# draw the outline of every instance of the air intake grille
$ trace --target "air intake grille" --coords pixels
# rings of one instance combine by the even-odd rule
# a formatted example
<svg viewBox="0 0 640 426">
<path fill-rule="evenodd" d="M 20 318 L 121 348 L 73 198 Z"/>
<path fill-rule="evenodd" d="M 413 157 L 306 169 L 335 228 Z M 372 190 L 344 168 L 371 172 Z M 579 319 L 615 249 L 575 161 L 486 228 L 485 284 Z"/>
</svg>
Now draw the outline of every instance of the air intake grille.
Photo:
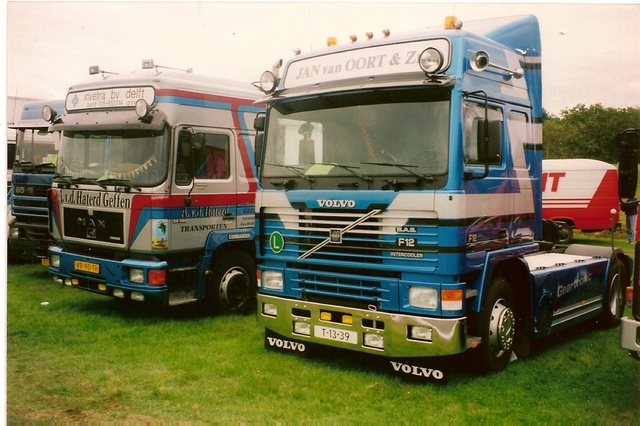
<svg viewBox="0 0 640 426">
<path fill-rule="evenodd" d="M 64 232 L 65 236 L 79 238 L 87 240 L 98 241 L 109 243 L 124 244 L 124 225 L 122 212 L 110 212 L 93 210 L 91 216 L 87 210 L 68 208 L 64 208 Z"/>
</svg>

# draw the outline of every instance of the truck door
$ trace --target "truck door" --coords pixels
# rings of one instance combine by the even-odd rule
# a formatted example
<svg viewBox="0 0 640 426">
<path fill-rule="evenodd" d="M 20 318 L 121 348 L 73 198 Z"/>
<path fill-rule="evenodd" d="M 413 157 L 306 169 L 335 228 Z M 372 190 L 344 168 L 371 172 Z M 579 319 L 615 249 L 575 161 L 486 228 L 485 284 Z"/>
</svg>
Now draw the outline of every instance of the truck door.
<svg viewBox="0 0 640 426">
<path fill-rule="evenodd" d="M 226 129 L 194 128 L 187 131 L 183 130 L 178 137 L 178 143 L 174 181 L 172 187 L 173 224 L 170 239 L 171 249 L 203 248 L 209 232 L 229 230 L 236 228 L 237 202 L 237 181 L 236 164 L 235 135 Z M 187 137 L 191 142 L 186 145 Z"/>
</svg>

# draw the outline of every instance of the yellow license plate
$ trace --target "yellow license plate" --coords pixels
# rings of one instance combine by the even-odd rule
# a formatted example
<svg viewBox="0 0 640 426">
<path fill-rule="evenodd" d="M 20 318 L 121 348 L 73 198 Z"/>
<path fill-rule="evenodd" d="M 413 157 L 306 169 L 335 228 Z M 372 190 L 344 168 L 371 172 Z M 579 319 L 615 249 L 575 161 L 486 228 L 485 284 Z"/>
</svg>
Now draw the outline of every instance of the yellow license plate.
<svg viewBox="0 0 640 426">
<path fill-rule="evenodd" d="M 41 264 L 44 266 L 49 266 L 49 259 L 47 258 L 42 258 L 41 260 Z"/>
<path fill-rule="evenodd" d="M 80 261 L 74 261 L 74 267 L 76 270 L 93 273 L 98 274 L 100 270 L 100 265 L 98 264 L 88 262 Z"/>
</svg>

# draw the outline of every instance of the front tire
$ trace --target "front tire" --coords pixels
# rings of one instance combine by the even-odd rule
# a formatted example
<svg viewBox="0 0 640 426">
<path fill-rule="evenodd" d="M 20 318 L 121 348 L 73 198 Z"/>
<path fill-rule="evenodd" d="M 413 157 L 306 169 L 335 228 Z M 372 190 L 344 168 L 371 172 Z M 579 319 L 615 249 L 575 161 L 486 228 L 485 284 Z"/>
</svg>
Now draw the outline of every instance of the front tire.
<svg viewBox="0 0 640 426">
<path fill-rule="evenodd" d="M 245 314 L 250 312 L 254 306 L 257 288 L 255 270 L 255 264 L 252 258 L 244 252 L 234 252 L 223 255 L 212 262 L 212 272 L 207 284 L 205 296 L 205 303 L 209 311 L 216 314 Z"/>
<path fill-rule="evenodd" d="M 476 327 L 481 339 L 480 345 L 474 351 L 472 370 L 477 373 L 483 374 L 500 371 L 506 368 L 511 359 L 516 333 L 515 325 L 516 321 L 513 294 L 508 282 L 502 277 L 498 277 L 491 280 L 487 296 L 484 301 L 481 312 L 478 314 Z"/>
</svg>

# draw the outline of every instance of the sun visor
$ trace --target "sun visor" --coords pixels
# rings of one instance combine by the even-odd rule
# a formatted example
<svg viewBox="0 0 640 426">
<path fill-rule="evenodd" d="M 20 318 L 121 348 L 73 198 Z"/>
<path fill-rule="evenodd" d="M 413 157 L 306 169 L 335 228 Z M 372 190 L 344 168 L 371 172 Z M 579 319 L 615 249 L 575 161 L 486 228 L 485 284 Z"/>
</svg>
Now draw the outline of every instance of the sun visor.
<svg viewBox="0 0 640 426">
<path fill-rule="evenodd" d="M 108 130 L 127 129 L 150 130 L 158 131 L 164 128 L 167 121 L 167 116 L 163 112 L 157 111 L 153 112 L 151 121 L 144 122 L 139 118 L 134 110 L 126 110 L 124 111 L 95 111 L 80 113 L 68 113 L 62 116 L 60 121 L 49 128 L 50 131 L 67 130 Z"/>
</svg>

